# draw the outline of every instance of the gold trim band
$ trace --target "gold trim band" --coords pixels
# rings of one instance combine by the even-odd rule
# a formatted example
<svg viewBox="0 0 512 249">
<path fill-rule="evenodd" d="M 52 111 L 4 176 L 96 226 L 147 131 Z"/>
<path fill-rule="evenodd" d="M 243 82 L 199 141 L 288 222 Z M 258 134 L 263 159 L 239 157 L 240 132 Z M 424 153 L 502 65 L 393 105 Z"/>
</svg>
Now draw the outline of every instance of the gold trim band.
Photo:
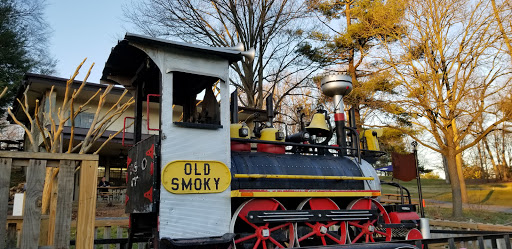
<svg viewBox="0 0 512 249">
<path fill-rule="evenodd" d="M 319 191 L 280 191 L 276 190 L 262 191 L 254 191 L 246 190 L 248 191 L 233 190 L 231 193 L 231 197 L 376 197 L 381 195 L 380 191 Z"/>
</svg>

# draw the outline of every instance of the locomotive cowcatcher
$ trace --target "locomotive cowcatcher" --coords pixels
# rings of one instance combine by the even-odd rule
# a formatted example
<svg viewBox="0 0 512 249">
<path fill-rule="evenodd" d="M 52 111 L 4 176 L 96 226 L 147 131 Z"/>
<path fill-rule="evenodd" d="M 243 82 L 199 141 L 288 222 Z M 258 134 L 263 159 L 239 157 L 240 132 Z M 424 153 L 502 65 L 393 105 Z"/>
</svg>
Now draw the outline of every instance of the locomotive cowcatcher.
<svg viewBox="0 0 512 249">
<path fill-rule="evenodd" d="M 102 81 L 122 85 L 131 91 L 136 100 L 133 117 L 125 117 L 125 125 L 133 123 L 135 144 L 130 148 L 127 159 L 128 174 L 127 178 L 126 211 L 130 216 L 129 249 L 133 240 L 145 239 L 152 248 L 276 248 L 335 245 L 421 238 L 416 207 L 409 202 L 384 206 L 379 202 L 381 184 L 375 171 L 368 162 L 383 154 L 378 147 L 376 132 L 358 132 L 349 111 L 350 124 L 345 124 L 343 97 L 352 90 L 351 77 L 344 75 L 327 75 L 322 80 L 322 93 L 334 99 L 334 123 L 326 110 L 319 110 L 308 125 L 302 122 L 298 133 L 285 134 L 273 126 L 272 100 L 268 97 L 266 111 L 238 107 L 236 91 L 230 97 L 229 68 L 241 60 L 253 60 L 253 50 L 245 51 L 243 46 L 228 48 L 207 47 L 126 33 L 126 37 L 113 48 L 103 71 Z M 394 245 L 385 245 L 378 248 L 388 248 Z M 329 144 L 331 140 L 337 140 L 335 145 Z"/>
</svg>

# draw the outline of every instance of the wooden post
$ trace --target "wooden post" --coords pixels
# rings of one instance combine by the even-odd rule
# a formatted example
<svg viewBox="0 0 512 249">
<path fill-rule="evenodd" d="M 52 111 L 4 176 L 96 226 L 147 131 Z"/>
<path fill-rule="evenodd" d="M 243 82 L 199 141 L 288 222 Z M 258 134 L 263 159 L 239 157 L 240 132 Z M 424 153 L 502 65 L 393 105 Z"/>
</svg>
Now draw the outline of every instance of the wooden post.
<svg viewBox="0 0 512 249">
<path fill-rule="evenodd" d="M 81 164 L 80 185 L 79 202 L 78 219 L 77 230 L 76 249 L 91 249 L 94 245 L 94 228 L 96 205 L 97 181 L 98 161 L 90 161 L 84 160 Z"/>
<path fill-rule="evenodd" d="M 21 249 L 29 249 L 38 248 L 40 228 L 41 210 L 43 189 L 46 164 L 46 160 L 36 160 L 30 159 L 27 174 L 26 197 L 25 202 L 21 245 Z"/>
<path fill-rule="evenodd" d="M 7 237 L 5 228 L 6 228 L 7 215 L 9 192 L 9 188 L 11 171 L 12 159 L 8 158 L 0 158 L 0 173 L 1 171 L 0 178 L 0 248 L 5 248 L 6 244 L 5 238 Z"/>
<path fill-rule="evenodd" d="M 123 235 L 121 226 L 119 226 L 121 225 L 117 226 L 117 238 L 122 238 L 123 236 L 121 235 Z M 121 249 L 120 244 L 117 244 L 116 247 L 116 249 Z"/>
<path fill-rule="evenodd" d="M 55 224 L 55 220 L 57 213 L 57 201 L 59 197 L 58 190 L 57 182 L 60 177 L 59 178 L 60 173 L 55 176 L 55 179 L 51 179 L 51 181 L 56 183 L 51 185 L 51 193 L 49 211 L 48 226 L 47 233 L 45 234 L 41 234 L 41 237 L 46 236 L 47 240 L 45 245 L 53 245 L 54 243 Z M 43 200 L 44 198 L 44 189 L 43 191 Z"/>
<path fill-rule="evenodd" d="M 110 226 L 106 226 L 105 228 L 104 226 L 104 232 L 103 239 L 111 239 L 111 228 Z M 103 249 L 110 249 L 109 244 L 104 244 L 103 247 Z"/>
<path fill-rule="evenodd" d="M 72 210 L 74 177 L 75 161 L 69 160 L 60 160 L 60 167 L 58 179 L 58 197 L 56 207 L 56 214 L 54 222 L 55 227 L 53 237 L 53 244 L 55 249 L 69 248 L 70 235 Z"/>
<path fill-rule="evenodd" d="M 16 223 L 10 223 L 8 224 L 7 233 L 7 240 L 6 247 L 1 247 L 4 248 L 10 249 L 12 248 L 16 248 L 17 244 L 17 232 Z"/>
<path fill-rule="evenodd" d="M 39 246 L 44 246 L 49 245 L 48 242 L 49 224 L 49 219 L 48 215 L 41 215 L 39 239 Z"/>
</svg>

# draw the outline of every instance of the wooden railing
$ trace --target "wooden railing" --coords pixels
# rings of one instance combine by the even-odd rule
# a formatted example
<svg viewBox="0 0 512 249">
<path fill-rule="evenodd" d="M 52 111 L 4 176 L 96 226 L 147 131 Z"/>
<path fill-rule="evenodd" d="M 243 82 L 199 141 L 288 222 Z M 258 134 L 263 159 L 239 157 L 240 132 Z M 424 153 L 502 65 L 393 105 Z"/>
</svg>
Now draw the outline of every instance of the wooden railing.
<svg viewBox="0 0 512 249">
<path fill-rule="evenodd" d="M 6 248 L 6 243 L 15 243 L 23 249 L 31 249 L 49 245 L 55 248 L 69 248 L 73 199 L 74 175 L 76 167 L 80 166 L 78 217 L 76 231 L 76 249 L 89 249 L 94 247 L 96 199 L 96 192 L 98 161 L 99 155 L 62 154 L 58 153 L 41 153 L 1 151 L 0 157 L 0 248 Z M 16 236 L 12 224 L 7 225 L 8 203 L 11 172 L 12 167 L 26 167 L 26 185 L 24 206 L 23 223 L 20 236 Z M 47 223 L 41 221 L 41 210 L 45 173 L 47 167 L 59 168 L 58 180 L 52 192 L 52 199 Z M 13 235 L 17 237 L 14 241 L 12 240 Z"/>
<path fill-rule="evenodd" d="M 100 218 L 96 219 L 94 224 L 95 244 L 94 248 L 99 249 L 107 249 L 112 248 L 111 245 L 115 245 L 115 248 L 118 249 L 125 248 L 124 246 L 127 242 L 129 221 L 127 217 L 125 218 L 120 218 L 117 217 L 113 218 Z M 141 249 L 146 248 L 146 242 L 137 241 L 133 243 L 132 249 Z M 77 223 L 72 222 L 72 228 Z"/>
<path fill-rule="evenodd" d="M 431 219 L 429 222 L 431 229 L 441 230 L 452 229 L 469 230 L 484 231 L 488 231 L 505 232 L 512 233 L 512 226 L 499 225 L 493 224 L 476 223 L 462 222 L 452 221 Z"/>
</svg>

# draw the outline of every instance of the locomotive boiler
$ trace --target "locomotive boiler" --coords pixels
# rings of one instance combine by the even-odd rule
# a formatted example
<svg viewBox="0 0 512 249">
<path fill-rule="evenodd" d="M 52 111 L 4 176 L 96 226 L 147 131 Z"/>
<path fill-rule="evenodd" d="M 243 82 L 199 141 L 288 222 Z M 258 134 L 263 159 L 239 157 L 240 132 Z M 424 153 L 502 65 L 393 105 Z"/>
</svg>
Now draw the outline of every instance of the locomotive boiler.
<svg viewBox="0 0 512 249">
<path fill-rule="evenodd" d="M 296 134 L 285 134 L 273 126 L 272 100 L 268 98 L 266 111 L 238 107 L 236 92 L 230 95 L 229 80 L 229 66 L 241 60 L 251 60 L 254 55 L 253 51 L 244 51 L 243 46 L 228 48 L 207 47 L 132 34 L 128 34 L 113 48 L 103 71 L 102 81 L 123 85 L 136 97 L 134 116 L 124 120 L 133 120 L 135 144 L 130 148 L 127 159 L 127 179 L 126 212 L 130 214 L 130 229 L 129 240 L 147 239 L 153 248 L 281 248 L 389 241 L 394 237 L 405 239 L 421 238 L 421 233 L 417 230 L 419 218 L 412 204 L 383 205 L 377 200 L 381 193 L 381 184 L 373 167 L 365 160 L 380 155 L 375 135 L 360 136 L 351 117 L 349 126 L 345 124 L 343 97 L 352 90 L 351 77 L 344 75 L 328 75 L 322 79 L 322 92 L 334 100 L 334 122 L 329 121 L 330 115 L 324 110 L 318 110 L 309 126 L 303 123 Z M 333 136 L 337 144 L 330 144 Z"/>
</svg>

